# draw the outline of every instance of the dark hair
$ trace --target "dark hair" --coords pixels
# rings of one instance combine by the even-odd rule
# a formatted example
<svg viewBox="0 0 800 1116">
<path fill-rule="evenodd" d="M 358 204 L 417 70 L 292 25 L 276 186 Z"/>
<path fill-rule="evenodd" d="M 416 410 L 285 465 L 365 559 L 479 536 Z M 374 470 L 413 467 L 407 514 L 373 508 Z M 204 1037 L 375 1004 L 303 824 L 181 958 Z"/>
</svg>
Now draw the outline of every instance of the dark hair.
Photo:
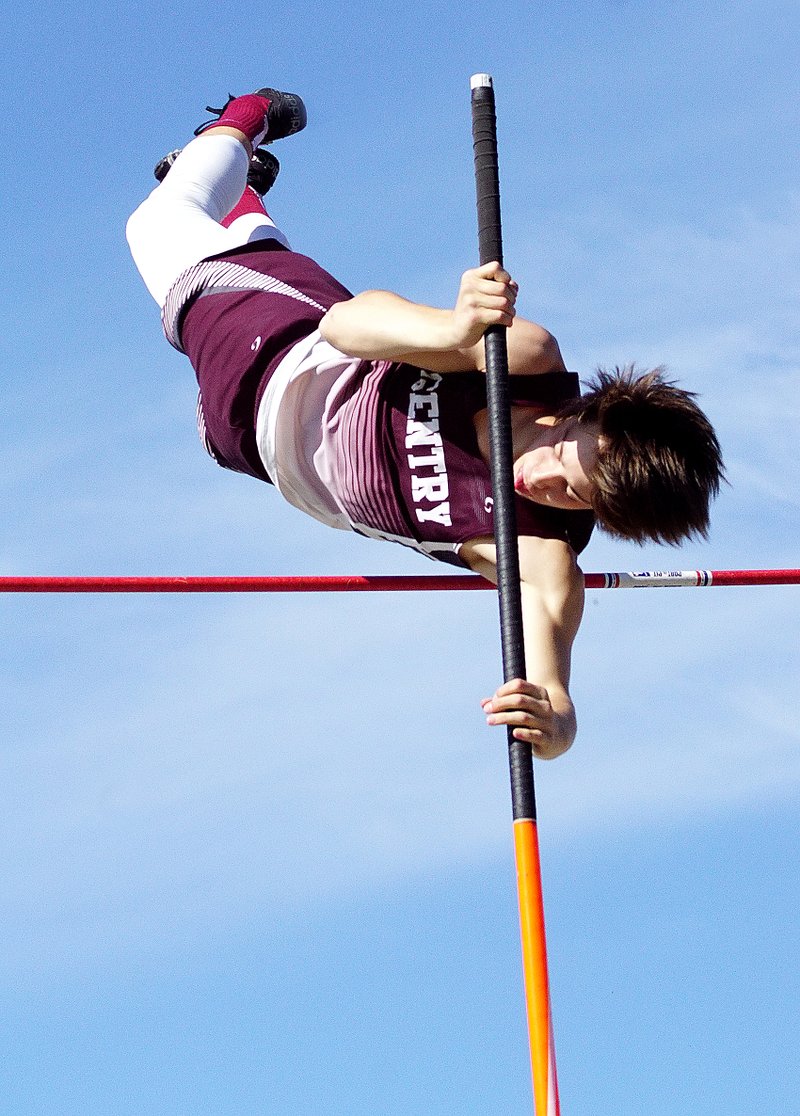
<svg viewBox="0 0 800 1116">
<path fill-rule="evenodd" d="M 708 537 L 709 501 L 717 495 L 724 475 L 720 446 L 713 427 L 690 393 L 664 378 L 663 367 L 639 374 L 632 365 L 608 371 L 600 368 L 583 395 L 560 408 L 558 418 L 573 416 L 581 423 L 598 422 L 602 436 L 596 463 L 589 474 L 594 486 L 592 505 L 600 527 L 612 535 L 642 543 L 649 540 L 674 545 L 694 536 Z"/>
</svg>

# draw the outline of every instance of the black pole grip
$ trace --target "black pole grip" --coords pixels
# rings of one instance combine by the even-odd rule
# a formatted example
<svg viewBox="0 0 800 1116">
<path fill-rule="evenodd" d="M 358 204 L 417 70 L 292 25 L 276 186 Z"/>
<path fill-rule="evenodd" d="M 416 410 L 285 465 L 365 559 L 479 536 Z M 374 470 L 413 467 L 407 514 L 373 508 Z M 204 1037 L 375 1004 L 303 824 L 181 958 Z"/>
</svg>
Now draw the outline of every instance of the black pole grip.
<svg viewBox="0 0 800 1116">
<path fill-rule="evenodd" d="M 502 238 L 495 103 L 494 91 L 489 75 L 476 75 L 472 89 L 472 121 L 478 224 L 479 255 L 481 265 L 494 261 L 503 262 Z"/>
<path fill-rule="evenodd" d="M 500 326 L 490 326 L 485 335 L 487 392 L 501 638 L 504 680 L 526 677 L 513 471 L 513 456 L 506 330 Z M 480 263 L 503 262 L 495 100 L 491 76 L 480 73 L 471 79 L 472 120 Z M 513 738 L 513 730 L 508 728 L 508 741 L 513 815 L 514 819 L 536 818 L 536 809 L 531 747 Z"/>
</svg>

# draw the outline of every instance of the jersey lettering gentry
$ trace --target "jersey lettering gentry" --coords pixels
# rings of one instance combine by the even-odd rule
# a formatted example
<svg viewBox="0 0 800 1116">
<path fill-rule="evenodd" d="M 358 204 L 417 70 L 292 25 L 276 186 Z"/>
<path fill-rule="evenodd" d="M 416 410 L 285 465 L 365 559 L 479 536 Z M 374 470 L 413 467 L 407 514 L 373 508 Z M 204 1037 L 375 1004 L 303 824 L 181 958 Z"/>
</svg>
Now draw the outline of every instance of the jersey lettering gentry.
<svg viewBox="0 0 800 1116">
<path fill-rule="evenodd" d="M 452 523 L 449 500 L 449 485 L 443 443 L 439 428 L 439 406 L 437 390 L 442 378 L 439 374 L 421 371 L 421 376 L 412 386 L 409 401 L 405 443 L 406 450 L 420 451 L 407 454 L 407 460 L 411 475 L 411 489 L 417 519 L 419 524 L 434 521 L 449 527 Z"/>
</svg>

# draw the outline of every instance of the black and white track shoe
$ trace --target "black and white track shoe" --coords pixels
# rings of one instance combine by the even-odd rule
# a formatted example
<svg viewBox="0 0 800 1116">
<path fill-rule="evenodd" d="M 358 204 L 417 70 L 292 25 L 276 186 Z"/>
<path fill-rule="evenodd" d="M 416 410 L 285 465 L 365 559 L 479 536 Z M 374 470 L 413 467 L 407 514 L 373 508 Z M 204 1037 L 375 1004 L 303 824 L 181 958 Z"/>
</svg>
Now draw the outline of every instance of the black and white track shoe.
<svg viewBox="0 0 800 1116">
<path fill-rule="evenodd" d="M 255 150 L 250 160 L 247 178 L 247 183 L 262 197 L 269 191 L 274 184 L 280 169 L 280 163 L 275 156 L 264 148 L 260 147 Z M 163 182 L 182 149 L 176 149 L 163 157 L 156 165 L 154 169 L 154 175 L 158 182 Z"/>
<path fill-rule="evenodd" d="M 307 113 L 303 100 L 299 95 L 266 87 L 255 91 L 255 95 L 266 98 L 270 103 L 267 115 L 267 133 L 261 144 L 268 144 L 296 133 L 304 129 L 307 123 Z M 205 110 L 215 115 L 215 119 L 203 123 L 195 131 L 194 135 L 199 135 L 211 126 L 218 123 L 228 106 L 237 98 L 230 94 L 224 106 L 218 109 L 207 105 Z"/>
</svg>

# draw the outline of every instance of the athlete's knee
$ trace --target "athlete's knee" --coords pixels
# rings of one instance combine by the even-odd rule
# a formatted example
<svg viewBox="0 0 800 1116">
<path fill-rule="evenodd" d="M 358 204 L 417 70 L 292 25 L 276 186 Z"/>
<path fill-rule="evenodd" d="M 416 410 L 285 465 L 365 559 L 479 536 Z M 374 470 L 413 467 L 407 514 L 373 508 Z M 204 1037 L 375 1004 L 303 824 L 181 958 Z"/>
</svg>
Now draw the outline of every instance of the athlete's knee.
<svg viewBox="0 0 800 1116">
<path fill-rule="evenodd" d="M 126 237 L 129 245 L 133 247 L 147 236 L 152 224 L 152 205 L 148 197 L 137 208 L 130 216 L 126 224 Z"/>
<path fill-rule="evenodd" d="M 176 207 L 170 194 L 162 183 L 141 203 L 128 219 L 126 226 L 126 235 L 129 246 L 135 255 L 137 247 L 148 249 L 152 247 L 162 247 L 169 242 L 175 231 L 179 227 L 183 213 Z"/>
</svg>

